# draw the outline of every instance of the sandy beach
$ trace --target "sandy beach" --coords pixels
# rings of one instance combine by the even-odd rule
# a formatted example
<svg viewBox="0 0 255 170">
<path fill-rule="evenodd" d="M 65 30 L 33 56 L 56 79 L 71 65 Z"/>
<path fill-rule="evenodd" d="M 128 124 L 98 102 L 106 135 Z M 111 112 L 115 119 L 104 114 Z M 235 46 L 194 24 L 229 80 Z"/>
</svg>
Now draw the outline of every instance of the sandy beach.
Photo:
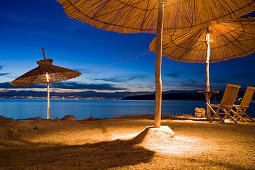
<svg viewBox="0 0 255 170">
<path fill-rule="evenodd" d="M 153 125 L 153 120 L 147 119 L 114 119 L 92 120 L 43 120 L 39 119 L 23 120 L 19 120 L 0 118 L 0 169 L 106 169 L 199 169 L 255 169 L 255 163 L 254 153 L 255 149 L 255 123 L 253 122 L 235 124 L 233 123 L 218 124 L 217 122 L 209 123 L 205 121 L 183 120 L 174 120 L 166 119 L 162 121 L 162 125 L 170 127 L 175 133 L 175 137 L 171 138 L 147 136 L 137 137 L 146 127 Z"/>
</svg>

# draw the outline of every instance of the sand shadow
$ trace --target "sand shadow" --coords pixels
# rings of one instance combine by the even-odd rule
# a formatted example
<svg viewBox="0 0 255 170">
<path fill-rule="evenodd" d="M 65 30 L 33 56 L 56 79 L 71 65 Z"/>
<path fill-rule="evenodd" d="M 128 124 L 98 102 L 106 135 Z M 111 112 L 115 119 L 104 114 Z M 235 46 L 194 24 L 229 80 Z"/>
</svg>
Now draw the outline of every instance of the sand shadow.
<svg viewBox="0 0 255 170">
<path fill-rule="evenodd" d="M 0 150 L 0 163 L 1 167 L 8 168 L 14 167 L 17 168 L 31 168 L 54 169 L 71 169 L 75 168 L 90 169 L 102 169 L 126 166 L 149 162 L 152 158 L 154 154 L 154 152 L 135 145 L 132 141 L 114 140 L 116 141 L 99 142 L 99 143 L 80 145 L 48 145 L 38 144 L 38 147 L 26 148 L 22 149 L 16 146 L 10 149 Z"/>
<path fill-rule="evenodd" d="M 106 141 L 94 143 L 89 143 L 81 145 L 73 145 L 59 144 L 47 142 L 44 143 L 40 142 L 33 142 L 26 140 L 22 137 L 28 135 L 30 131 L 34 138 L 36 133 L 33 132 L 39 130 L 37 129 L 33 130 L 34 124 L 20 128 L 19 126 L 16 126 L 16 121 L 12 122 L 4 122 L 0 128 L 0 168 L 7 169 L 11 168 L 20 169 L 92 169 L 103 169 L 127 166 L 132 166 L 137 164 L 150 162 L 155 153 L 135 144 L 132 140 L 120 140 Z M 106 129 L 102 129 L 102 133 L 106 133 Z M 54 133 L 59 129 L 53 129 Z M 71 134 L 69 138 L 73 138 Z M 65 138 L 61 139 L 65 141 Z"/>
</svg>

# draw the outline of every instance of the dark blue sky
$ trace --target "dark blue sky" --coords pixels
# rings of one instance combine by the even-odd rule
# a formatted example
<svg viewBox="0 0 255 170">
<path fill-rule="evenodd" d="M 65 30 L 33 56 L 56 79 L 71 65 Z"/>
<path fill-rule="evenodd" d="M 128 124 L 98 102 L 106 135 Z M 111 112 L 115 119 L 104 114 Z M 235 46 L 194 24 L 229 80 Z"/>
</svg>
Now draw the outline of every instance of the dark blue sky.
<svg viewBox="0 0 255 170">
<path fill-rule="evenodd" d="M 85 90 L 106 91 L 154 91 L 154 76 L 155 54 L 151 52 L 142 56 L 123 62 L 99 68 L 97 66 L 113 63 L 127 58 L 134 57 L 149 51 L 149 45 L 155 34 L 122 34 L 100 30 L 89 25 L 69 18 L 65 13 L 61 5 L 53 0 L 16 0 L 8 1 L 1 1 L 0 12 L 0 90 L 6 90 L 12 88 L 5 84 L 11 81 L 33 68 L 37 67 L 36 61 L 42 59 L 42 54 L 41 47 L 45 47 L 46 58 L 54 58 L 54 64 L 60 66 L 80 71 L 84 74 L 78 78 L 70 80 L 65 83 L 51 86 L 56 89 L 67 88 L 71 86 L 73 91 Z M 178 62 L 167 59 L 163 56 L 162 67 L 163 91 L 174 90 L 186 90 L 205 89 L 205 64 L 194 64 Z M 248 86 L 255 86 L 255 68 L 254 70 L 255 59 L 254 55 L 213 64 L 210 65 L 211 87 L 214 90 L 224 89 L 226 83 L 230 83 L 242 85 L 242 87 Z M 33 88 L 39 90 L 40 88 Z"/>
</svg>

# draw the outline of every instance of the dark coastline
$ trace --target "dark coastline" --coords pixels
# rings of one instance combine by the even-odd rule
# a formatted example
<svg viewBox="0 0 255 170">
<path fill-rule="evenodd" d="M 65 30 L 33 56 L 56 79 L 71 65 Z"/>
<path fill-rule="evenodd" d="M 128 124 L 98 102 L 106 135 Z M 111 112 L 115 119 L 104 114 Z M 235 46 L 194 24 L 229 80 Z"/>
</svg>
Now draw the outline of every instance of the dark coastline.
<svg viewBox="0 0 255 170">
<path fill-rule="evenodd" d="M 205 100 L 205 95 L 197 92 L 185 92 L 183 93 L 163 93 L 162 96 L 162 100 Z M 147 94 L 143 95 L 138 95 L 130 96 L 122 98 L 122 100 L 154 100 L 155 98 L 155 94 Z M 218 94 L 214 94 L 211 99 L 212 100 L 220 101 L 223 95 L 224 91 L 219 91 L 219 93 Z M 239 91 L 237 98 L 237 100 L 241 100 L 243 96 L 245 91 Z M 253 96 L 253 100 L 255 100 L 255 96 Z"/>
</svg>

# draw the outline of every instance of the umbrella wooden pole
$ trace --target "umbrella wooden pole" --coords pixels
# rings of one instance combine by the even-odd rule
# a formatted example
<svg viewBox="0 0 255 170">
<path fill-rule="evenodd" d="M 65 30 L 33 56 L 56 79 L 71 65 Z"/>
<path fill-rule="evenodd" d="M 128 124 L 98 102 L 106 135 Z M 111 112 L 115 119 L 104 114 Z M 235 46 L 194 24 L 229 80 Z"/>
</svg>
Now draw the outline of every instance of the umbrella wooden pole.
<svg viewBox="0 0 255 170">
<path fill-rule="evenodd" d="M 50 94 L 49 87 L 49 83 L 47 83 L 47 119 L 49 119 L 50 105 Z"/>
<path fill-rule="evenodd" d="M 50 97 L 49 84 L 50 81 L 48 80 L 50 79 L 48 73 L 49 72 L 46 72 L 46 76 L 45 74 L 47 85 L 47 119 L 49 119 L 50 105 Z"/>
<path fill-rule="evenodd" d="M 44 48 L 42 48 L 44 60 L 45 60 L 45 55 Z"/>
<path fill-rule="evenodd" d="M 161 0 L 158 5 L 158 19 L 157 32 L 157 36 L 156 55 L 155 74 L 155 84 L 156 88 L 155 97 L 155 106 L 154 123 L 154 127 L 156 128 L 160 128 L 161 122 L 161 112 L 162 94 L 162 89 L 161 72 L 162 54 L 162 43 L 163 25 L 164 6 L 164 3 L 167 3 L 162 0 Z"/>
<path fill-rule="evenodd" d="M 206 67 L 206 91 L 210 91 L 210 87 L 209 74 L 209 69 L 210 55 L 210 37 L 208 32 L 206 36 L 207 46 L 207 52 Z"/>
<path fill-rule="evenodd" d="M 210 41 L 209 30 L 206 36 L 207 46 L 207 52 L 206 67 L 206 90 L 207 92 L 210 91 L 210 87 L 209 74 L 209 70 L 210 54 Z M 211 115 L 209 106 L 207 106 L 207 113 L 206 111 L 207 115 L 206 113 L 207 121 L 208 119 L 211 123 Z M 210 102 L 211 94 L 210 93 L 206 93 L 206 103 L 210 104 Z"/>
</svg>

